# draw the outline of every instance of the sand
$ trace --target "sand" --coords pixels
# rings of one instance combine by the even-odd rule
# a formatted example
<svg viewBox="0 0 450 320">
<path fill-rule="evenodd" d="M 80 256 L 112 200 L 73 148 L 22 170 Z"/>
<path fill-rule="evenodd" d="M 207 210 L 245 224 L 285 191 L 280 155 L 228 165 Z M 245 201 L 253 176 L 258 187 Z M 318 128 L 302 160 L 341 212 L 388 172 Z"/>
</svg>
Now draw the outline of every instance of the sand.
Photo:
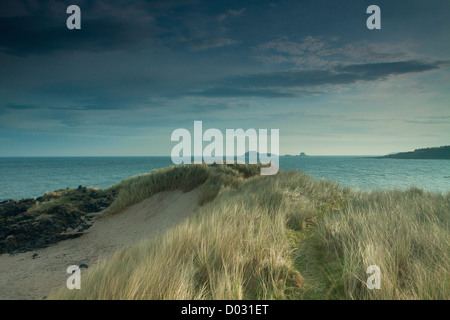
<svg viewBox="0 0 450 320">
<path fill-rule="evenodd" d="M 66 272 L 68 266 L 86 264 L 89 268 L 81 270 L 81 277 L 101 260 L 110 259 L 117 250 L 132 246 L 142 240 L 152 237 L 173 227 L 195 214 L 199 192 L 199 188 L 185 194 L 180 191 L 162 192 L 128 208 L 124 212 L 106 217 L 99 212 L 93 225 L 85 234 L 78 238 L 62 241 L 49 247 L 15 255 L 4 254 L 0 255 L 0 299 L 43 299 L 53 290 L 60 287 L 65 287 L 66 281 L 69 276 Z"/>
</svg>

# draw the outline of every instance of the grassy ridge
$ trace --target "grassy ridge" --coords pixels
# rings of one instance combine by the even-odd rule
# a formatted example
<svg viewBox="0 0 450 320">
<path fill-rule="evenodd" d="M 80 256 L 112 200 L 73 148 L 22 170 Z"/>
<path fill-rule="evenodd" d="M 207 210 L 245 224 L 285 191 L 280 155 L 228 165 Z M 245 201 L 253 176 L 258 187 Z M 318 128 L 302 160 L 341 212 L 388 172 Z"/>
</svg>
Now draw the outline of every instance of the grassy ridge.
<svg viewBox="0 0 450 320">
<path fill-rule="evenodd" d="M 377 192 L 356 192 L 325 180 L 316 180 L 298 172 L 281 172 L 275 176 L 257 176 L 260 168 L 248 166 L 196 166 L 168 168 L 128 180 L 119 185 L 118 203 L 112 205 L 112 212 L 118 212 L 123 208 L 165 188 L 186 190 L 203 184 L 198 204 L 203 204 L 197 216 L 169 231 L 163 236 L 144 242 L 132 248 L 118 252 L 108 264 L 101 264 L 83 277 L 82 289 L 70 291 L 64 288 L 49 297 L 59 299 L 379 299 L 432 299 L 449 297 L 449 226 L 450 196 L 427 193 L 420 190 Z M 382 274 L 382 289 L 370 291 L 365 286 L 366 268 L 373 264 L 380 266 Z"/>
<path fill-rule="evenodd" d="M 125 180 L 110 188 L 118 192 L 118 196 L 108 209 L 108 213 L 117 213 L 132 205 L 144 200 L 159 192 L 165 191 L 180 190 L 184 192 L 188 192 L 201 185 L 208 179 L 210 173 L 209 168 L 205 165 L 194 165 L 189 167 L 185 166 L 170 166 L 165 168 L 154 170 L 149 173 L 135 176 Z"/>
<path fill-rule="evenodd" d="M 118 193 L 118 197 L 107 210 L 111 214 L 117 213 L 132 205 L 144 200 L 159 192 L 166 191 L 180 190 L 184 192 L 188 192 L 203 184 L 202 193 L 198 203 L 202 204 L 211 200 L 217 195 L 222 188 L 232 185 L 236 186 L 244 179 L 260 174 L 261 165 L 213 165 L 209 166 L 202 164 L 200 165 L 191 165 L 171 166 L 160 169 L 155 169 L 148 173 L 135 176 L 125 180 L 109 189 Z"/>
</svg>

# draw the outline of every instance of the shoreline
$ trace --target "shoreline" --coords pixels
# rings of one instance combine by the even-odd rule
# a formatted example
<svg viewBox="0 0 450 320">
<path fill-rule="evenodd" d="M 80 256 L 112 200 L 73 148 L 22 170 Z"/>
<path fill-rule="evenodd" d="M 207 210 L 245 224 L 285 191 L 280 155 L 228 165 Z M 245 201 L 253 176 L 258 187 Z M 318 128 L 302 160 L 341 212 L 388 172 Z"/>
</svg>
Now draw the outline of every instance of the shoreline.
<svg viewBox="0 0 450 320">
<path fill-rule="evenodd" d="M 106 189 L 100 189 L 80 186 L 74 189 L 69 188 L 56 190 L 35 198 L 28 198 L 20 200 L 9 199 L 0 202 L 0 254 L 5 253 L 12 254 L 26 252 L 40 248 L 68 239 L 76 238 L 83 235 L 92 225 L 95 214 L 109 207 L 117 197 L 118 192 L 117 187 L 120 183 Z M 359 190 L 367 192 L 396 190 L 405 191 L 414 186 L 402 188 L 380 189 L 366 189 L 350 188 L 354 191 Z M 427 192 L 446 194 L 450 191 L 428 190 L 417 188 Z M 343 188 L 347 187 L 337 182 L 333 182 L 338 184 Z M 136 175 L 127 179 L 140 176 Z M 446 180 L 449 176 L 444 176 Z"/>
<path fill-rule="evenodd" d="M 199 189 L 186 193 L 179 191 L 162 192 L 130 207 L 120 214 L 112 215 L 104 215 L 103 211 L 95 214 L 89 228 L 76 238 L 63 240 L 44 247 L 10 255 L 6 253 L 0 255 L 0 299 L 46 299 L 50 293 L 59 288 L 64 288 L 66 281 L 69 276 L 66 272 L 67 267 L 74 265 L 80 266 L 82 276 L 96 265 L 108 262 L 117 252 L 135 245 L 141 241 L 156 236 L 177 225 L 195 213 Z"/>
</svg>

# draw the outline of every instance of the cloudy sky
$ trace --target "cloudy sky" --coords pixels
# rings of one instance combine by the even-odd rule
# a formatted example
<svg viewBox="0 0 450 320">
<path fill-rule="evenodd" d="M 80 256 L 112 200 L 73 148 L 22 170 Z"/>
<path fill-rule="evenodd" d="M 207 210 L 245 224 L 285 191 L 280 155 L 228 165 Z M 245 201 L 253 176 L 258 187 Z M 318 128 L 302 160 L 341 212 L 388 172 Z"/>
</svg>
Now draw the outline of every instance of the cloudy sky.
<svg viewBox="0 0 450 320">
<path fill-rule="evenodd" d="M 18 0 L 1 0 L 0 8 L 0 156 L 169 155 L 175 143 L 170 141 L 171 132 L 179 127 L 193 131 L 193 120 L 202 120 L 204 128 L 280 129 L 280 154 L 349 155 L 372 155 L 450 144 L 450 0 L 330 1 L 317 0 L 267 1 L 199 1 L 195 0 L 145 1 L 72 0 L 68 1 Z M 381 7 L 381 30 L 368 30 L 366 9 L 371 3 Z M 81 8 L 81 30 L 68 30 L 66 8 L 74 3 Z"/>
</svg>

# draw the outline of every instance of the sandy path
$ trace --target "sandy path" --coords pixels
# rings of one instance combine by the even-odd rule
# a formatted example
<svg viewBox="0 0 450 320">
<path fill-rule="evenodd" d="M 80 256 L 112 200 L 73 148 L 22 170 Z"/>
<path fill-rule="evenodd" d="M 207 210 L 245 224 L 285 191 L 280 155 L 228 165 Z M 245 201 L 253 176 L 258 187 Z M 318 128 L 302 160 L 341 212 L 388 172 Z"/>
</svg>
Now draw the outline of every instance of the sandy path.
<svg viewBox="0 0 450 320">
<path fill-rule="evenodd" d="M 60 242 L 47 248 L 37 250 L 12 256 L 5 254 L 0 255 L 0 299 L 43 299 L 51 290 L 65 285 L 66 281 L 69 276 L 66 272 L 68 266 L 86 264 L 91 268 L 100 260 L 111 258 L 116 251 L 122 248 L 134 245 L 141 240 L 151 237 L 178 224 L 188 217 L 194 215 L 199 192 L 199 188 L 187 193 L 182 193 L 181 191 L 163 192 L 130 207 L 122 213 L 104 218 L 99 218 L 85 234 L 78 238 Z M 81 275 L 90 269 L 81 269 Z M 38 255 L 33 259 L 34 254 Z"/>
</svg>

